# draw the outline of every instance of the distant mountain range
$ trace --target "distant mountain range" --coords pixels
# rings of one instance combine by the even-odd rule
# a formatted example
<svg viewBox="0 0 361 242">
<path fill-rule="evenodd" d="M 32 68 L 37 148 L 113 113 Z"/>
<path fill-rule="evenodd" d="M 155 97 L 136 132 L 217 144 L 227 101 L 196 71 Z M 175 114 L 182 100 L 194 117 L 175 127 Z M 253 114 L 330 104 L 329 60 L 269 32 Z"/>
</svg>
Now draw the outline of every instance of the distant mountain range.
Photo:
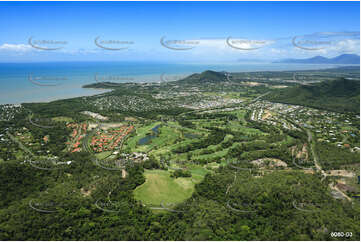
<svg viewBox="0 0 361 242">
<path fill-rule="evenodd" d="M 359 55 L 351 54 L 343 54 L 333 58 L 328 58 L 321 56 L 316 56 L 311 58 L 303 59 L 286 59 L 273 62 L 275 63 L 290 63 L 309 64 L 360 64 L 360 57 Z"/>
<path fill-rule="evenodd" d="M 268 63 L 272 62 L 271 60 L 259 59 L 248 59 L 244 58 L 242 59 L 238 59 L 237 62 L 242 63 Z"/>
</svg>

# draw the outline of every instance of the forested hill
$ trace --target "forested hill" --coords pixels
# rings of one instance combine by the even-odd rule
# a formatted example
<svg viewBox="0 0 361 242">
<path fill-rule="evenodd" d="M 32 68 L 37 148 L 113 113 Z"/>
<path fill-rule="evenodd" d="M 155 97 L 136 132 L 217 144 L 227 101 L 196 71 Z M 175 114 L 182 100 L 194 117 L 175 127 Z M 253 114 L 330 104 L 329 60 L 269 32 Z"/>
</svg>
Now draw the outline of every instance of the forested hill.
<svg viewBox="0 0 361 242">
<path fill-rule="evenodd" d="M 219 72 L 208 70 L 201 73 L 196 73 L 188 76 L 184 78 L 173 82 L 181 85 L 184 84 L 204 84 L 205 82 L 212 83 L 217 83 L 226 81 L 230 81 L 229 80 L 226 75 L 225 72 Z M 96 88 L 111 89 L 124 88 L 124 84 L 125 84 L 131 87 L 132 83 L 125 83 L 106 81 L 108 82 L 97 82 L 89 84 L 83 86 L 83 88 Z"/>
<path fill-rule="evenodd" d="M 276 102 L 300 105 L 323 109 L 340 112 L 351 112 L 360 113 L 360 82 L 358 81 L 342 78 L 342 79 L 330 81 L 326 81 L 310 85 L 302 85 L 276 90 L 269 95 L 264 98 Z"/>
<path fill-rule="evenodd" d="M 213 82 L 215 83 L 220 82 L 227 81 L 227 79 L 225 74 L 226 73 L 207 70 L 199 74 L 193 74 L 183 79 L 178 81 L 178 82 L 183 83 L 196 83 Z"/>
</svg>

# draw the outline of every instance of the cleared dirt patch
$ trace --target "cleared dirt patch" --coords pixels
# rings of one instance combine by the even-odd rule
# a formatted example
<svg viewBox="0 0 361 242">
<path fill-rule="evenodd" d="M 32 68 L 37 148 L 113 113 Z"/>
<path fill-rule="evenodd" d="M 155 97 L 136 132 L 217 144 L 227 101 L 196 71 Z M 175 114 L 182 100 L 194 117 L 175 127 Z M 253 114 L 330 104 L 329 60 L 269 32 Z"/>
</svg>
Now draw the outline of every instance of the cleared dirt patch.
<svg viewBox="0 0 361 242">
<path fill-rule="evenodd" d="M 296 158 L 300 158 L 298 159 L 302 158 L 306 160 L 308 160 L 309 157 L 308 156 L 307 144 L 304 144 L 302 148 L 302 150 L 297 153 Z"/>
<path fill-rule="evenodd" d="M 329 173 L 329 176 L 338 176 L 349 177 L 351 178 L 356 176 L 356 174 L 354 172 L 346 170 L 330 170 L 326 172 Z"/>
<path fill-rule="evenodd" d="M 86 197 L 91 195 L 92 190 L 94 190 L 94 188 L 92 189 L 88 189 L 90 190 L 83 188 L 81 188 L 80 191 L 83 196 Z"/>
<path fill-rule="evenodd" d="M 286 88 L 289 86 L 281 85 L 274 85 L 276 86 L 272 86 L 272 88 L 278 88 L 276 89 L 282 88 Z"/>
<path fill-rule="evenodd" d="M 262 120 L 265 120 L 272 116 L 272 115 L 269 110 L 265 110 L 264 115 L 263 114 Z"/>
<path fill-rule="evenodd" d="M 125 125 L 122 123 L 103 123 L 102 122 L 101 127 L 103 130 L 107 130 L 111 128 L 117 128 Z"/>
<path fill-rule="evenodd" d="M 265 85 L 263 83 L 253 82 L 242 82 L 243 85 L 248 86 L 256 86 Z"/>
<path fill-rule="evenodd" d="M 252 161 L 251 162 L 251 163 L 262 168 L 265 167 L 272 167 L 270 168 L 277 167 L 287 167 L 287 163 L 281 160 L 273 158 L 261 158 L 263 159 L 259 159 Z"/>
</svg>

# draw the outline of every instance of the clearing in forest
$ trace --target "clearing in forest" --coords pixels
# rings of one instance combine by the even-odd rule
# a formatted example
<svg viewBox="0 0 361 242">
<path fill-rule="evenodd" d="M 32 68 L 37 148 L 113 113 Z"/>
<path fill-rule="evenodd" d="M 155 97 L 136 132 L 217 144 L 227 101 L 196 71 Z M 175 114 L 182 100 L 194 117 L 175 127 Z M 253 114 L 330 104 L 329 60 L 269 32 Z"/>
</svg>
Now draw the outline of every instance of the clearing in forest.
<svg viewBox="0 0 361 242">
<path fill-rule="evenodd" d="M 144 174 L 146 178 L 145 183 L 135 189 L 134 193 L 135 199 L 142 201 L 142 203 L 149 206 L 150 205 L 159 206 L 162 202 L 163 204 L 172 203 L 180 203 L 189 198 L 190 198 L 194 190 L 195 183 L 191 177 L 187 178 L 171 178 L 170 176 L 171 172 L 163 170 L 145 170 Z"/>
</svg>

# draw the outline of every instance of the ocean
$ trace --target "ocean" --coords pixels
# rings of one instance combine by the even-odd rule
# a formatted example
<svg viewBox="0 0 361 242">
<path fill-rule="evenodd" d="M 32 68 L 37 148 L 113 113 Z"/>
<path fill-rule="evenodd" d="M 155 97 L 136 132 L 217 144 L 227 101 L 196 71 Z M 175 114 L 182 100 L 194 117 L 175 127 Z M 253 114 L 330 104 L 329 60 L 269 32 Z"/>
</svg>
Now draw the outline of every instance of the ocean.
<svg viewBox="0 0 361 242">
<path fill-rule="evenodd" d="M 336 67 L 338 65 L 331 65 L 321 64 L 317 65 L 303 64 L 263 63 L 251 64 L 238 63 L 234 64 L 174 64 L 141 62 L 52 62 L 48 63 L 0 63 L 0 104 L 16 104 L 32 102 L 44 102 L 68 98 L 93 95 L 105 92 L 105 90 L 88 89 L 82 88 L 83 85 L 88 84 L 105 81 L 118 82 L 148 82 L 173 81 L 194 73 L 198 73 L 208 70 L 234 72 L 259 71 L 272 71 L 305 70 L 320 69 Z"/>
</svg>

